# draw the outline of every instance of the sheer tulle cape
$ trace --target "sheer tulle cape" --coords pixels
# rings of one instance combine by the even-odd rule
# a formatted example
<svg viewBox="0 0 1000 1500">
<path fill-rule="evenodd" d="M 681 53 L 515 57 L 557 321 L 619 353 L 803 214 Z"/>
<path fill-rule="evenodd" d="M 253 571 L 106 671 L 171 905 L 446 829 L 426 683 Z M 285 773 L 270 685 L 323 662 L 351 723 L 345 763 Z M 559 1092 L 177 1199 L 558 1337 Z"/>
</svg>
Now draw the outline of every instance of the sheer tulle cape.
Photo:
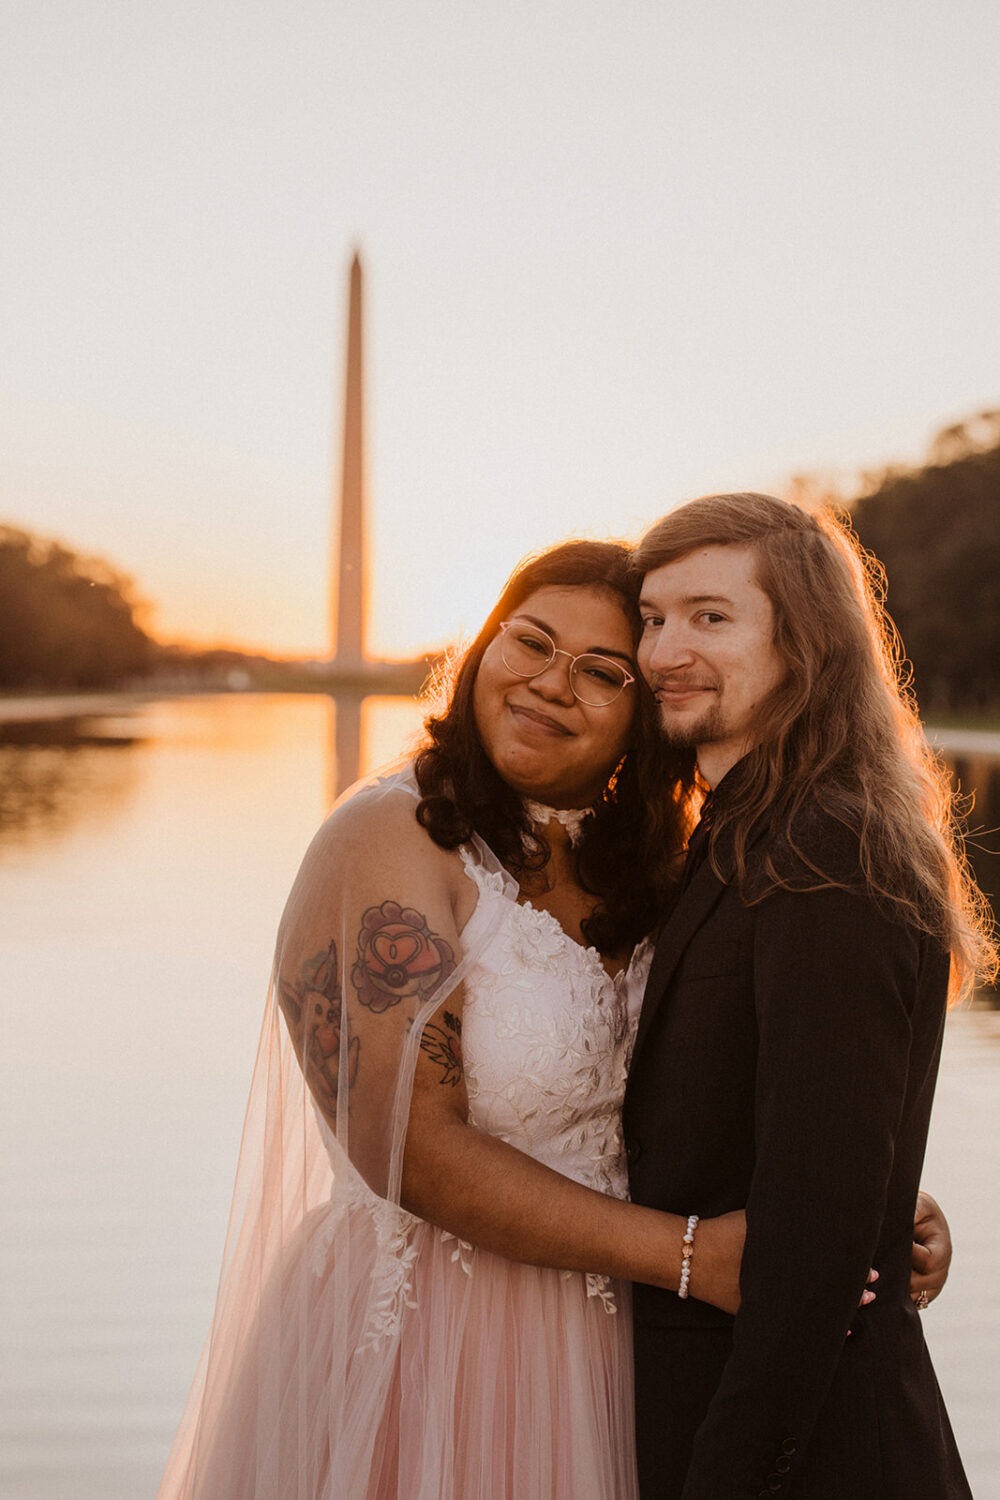
<svg viewBox="0 0 1000 1500">
<path fill-rule="evenodd" d="M 432 844 L 415 820 L 416 785 L 408 770 L 356 789 L 336 807 L 311 844 L 283 915 L 246 1119 L 215 1318 L 159 1493 L 159 1500 L 518 1500 L 627 1499 L 634 1493 L 630 1423 L 632 1393 L 626 1298 L 619 1317 L 610 1317 L 586 1295 L 585 1281 L 478 1252 L 474 1276 L 463 1274 L 458 1244 L 399 1207 L 400 1177 L 414 1067 L 424 1027 L 455 992 L 477 951 L 457 931 L 443 862 L 455 859 Z M 476 923 L 480 947 L 490 934 Z"/>
</svg>

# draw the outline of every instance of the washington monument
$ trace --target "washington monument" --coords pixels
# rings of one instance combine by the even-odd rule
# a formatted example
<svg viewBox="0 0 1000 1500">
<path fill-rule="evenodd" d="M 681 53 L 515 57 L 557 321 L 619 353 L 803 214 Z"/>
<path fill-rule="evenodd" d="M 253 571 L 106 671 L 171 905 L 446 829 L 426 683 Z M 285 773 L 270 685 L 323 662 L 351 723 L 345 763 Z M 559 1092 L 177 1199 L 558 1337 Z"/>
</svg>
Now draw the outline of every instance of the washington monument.
<svg viewBox="0 0 1000 1500">
<path fill-rule="evenodd" d="M 342 457 L 339 494 L 338 557 L 332 580 L 333 667 L 349 673 L 363 672 L 366 663 L 365 632 L 368 590 L 365 528 L 366 486 L 364 434 L 362 271 L 359 254 L 354 254 L 350 270 L 347 358 Z"/>
<path fill-rule="evenodd" d="M 331 610 L 332 654 L 324 669 L 324 676 L 341 691 L 416 694 L 436 658 L 429 656 L 399 660 L 373 659 L 366 650 L 367 613 L 369 598 L 369 567 L 367 553 L 367 494 L 364 420 L 363 279 L 360 256 L 355 252 L 350 267 L 347 352 L 342 457 L 339 476 L 335 471 L 333 490 L 334 528 L 337 538 L 331 577 Z"/>
</svg>

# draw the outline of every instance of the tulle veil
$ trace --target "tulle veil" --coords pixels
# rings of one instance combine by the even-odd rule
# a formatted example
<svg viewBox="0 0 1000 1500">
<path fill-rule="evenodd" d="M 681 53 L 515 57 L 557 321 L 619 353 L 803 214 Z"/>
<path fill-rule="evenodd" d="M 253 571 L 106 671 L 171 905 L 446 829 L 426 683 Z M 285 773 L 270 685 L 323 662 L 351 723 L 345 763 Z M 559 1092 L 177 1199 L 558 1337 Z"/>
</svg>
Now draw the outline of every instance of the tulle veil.
<svg viewBox="0 0 1000 1500">
<path fill-rule="evenodd" d="M 246 1115 L 214 1319 L 158 1494 L 158 1500 L 319 1500 L 397 1495 L 399 1445 L 420 1442 L 420 1434 L 401 1431 L 392 1386 L 402 1378 L 393 1353 L 410 1290 L 412 1220 L 399 1203 L 402 1156 L 414 1067 L 423 1030 L 461 980 L 476 951 L 460 944 L 453 918 L 435 894 L 435 848 L 413 817 L 418 790 L 410 768 L 365 783 L 342 798 L 309 847 L 282 917 Z M 496 878 L 508 879 L 484 844 L 476 847 Z"/>
</svg>

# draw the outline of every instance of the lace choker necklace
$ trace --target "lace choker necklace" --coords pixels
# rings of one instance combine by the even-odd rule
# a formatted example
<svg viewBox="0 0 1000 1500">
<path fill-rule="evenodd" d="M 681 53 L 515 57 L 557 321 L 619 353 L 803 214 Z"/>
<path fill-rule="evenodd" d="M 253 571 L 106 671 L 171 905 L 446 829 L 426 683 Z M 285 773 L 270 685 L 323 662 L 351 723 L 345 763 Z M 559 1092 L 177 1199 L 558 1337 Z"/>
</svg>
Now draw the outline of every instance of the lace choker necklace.
<svg viewBox="0 0 1000 1500">
<path fill-rule="evenodd" d="M 590 807 L 582 809 L 556 809 L 526 798 L 523 805 L 530 818 L 536 824 L 545 824 L 554 819 L 566 829 L 571 847 L 576 848 L 582 839 L 582 826 L 586 818 L 594 815 L 594 809 Z"/>
</svg>

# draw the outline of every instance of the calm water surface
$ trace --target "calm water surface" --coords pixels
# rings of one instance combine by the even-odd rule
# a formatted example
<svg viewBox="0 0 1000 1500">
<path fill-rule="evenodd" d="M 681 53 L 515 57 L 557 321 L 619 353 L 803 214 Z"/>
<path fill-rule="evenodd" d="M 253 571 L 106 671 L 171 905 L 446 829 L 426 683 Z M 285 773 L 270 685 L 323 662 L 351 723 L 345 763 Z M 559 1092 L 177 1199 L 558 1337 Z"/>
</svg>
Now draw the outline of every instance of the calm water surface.
<svg viewBox="0 0 1000 1500">
<path fill-rule="evenodd" d="M 306 844 L 331 801 L 339 761 L 367 768 L 396 756 L 418 725 L 410 700 L 371 699 L 337 713 L 327 698 L 229 697 L 163 703 L 80 727 L 72 743 L 35 729 L 0 745 L 0 968 L 4 996 L 0 1102 L 5 1146 L 0 1176 L 0 1492 L 6 1500 L 148 1500 L 155 1488 L 210 1317 L 241 1122 L 277 919 Z M 925 1325 L 978 1500 L 1000 1500 L 1000 1275 L 1000 1224 L 994 1151 L 1000 1125 L 1000 1013 L 977 1010 L 951 1019 L 925 1181 L 946 1204 L 959 1248 L 951 1284 Z"/>
</svg>

